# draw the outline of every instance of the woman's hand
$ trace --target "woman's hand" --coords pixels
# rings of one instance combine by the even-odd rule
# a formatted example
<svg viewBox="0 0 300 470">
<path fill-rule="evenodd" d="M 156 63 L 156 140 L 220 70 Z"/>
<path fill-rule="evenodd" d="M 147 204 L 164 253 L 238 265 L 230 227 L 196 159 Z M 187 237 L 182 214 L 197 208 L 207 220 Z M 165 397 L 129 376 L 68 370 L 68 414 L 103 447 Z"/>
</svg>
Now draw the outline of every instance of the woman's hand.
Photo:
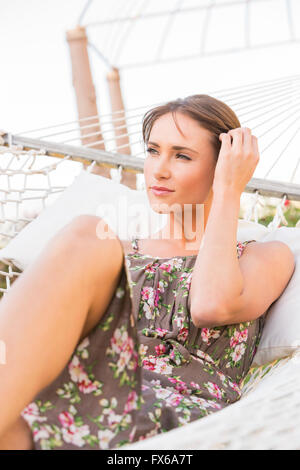
<svg viewBox="0 0 300 470">
<path fill-rule="evenodd" d="M 219 138 L 222 142 L 220 151 L 214 174 L 213 189 L 214 194 L 219 191 L 223 191 L 229 189 L 240 196 L 244 190 L 245 187 L 251 178 L 259 161 L 259 154 L 257 137 L 252 135 L 250 129 L 240 127 L 220 134 Z"/>
</svg>

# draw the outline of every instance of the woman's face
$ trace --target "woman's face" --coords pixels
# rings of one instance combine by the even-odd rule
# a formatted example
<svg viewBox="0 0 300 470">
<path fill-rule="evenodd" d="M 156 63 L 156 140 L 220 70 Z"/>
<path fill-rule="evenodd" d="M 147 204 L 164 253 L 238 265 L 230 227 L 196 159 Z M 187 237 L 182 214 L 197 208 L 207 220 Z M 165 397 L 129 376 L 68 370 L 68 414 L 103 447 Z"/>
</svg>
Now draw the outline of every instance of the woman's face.
<svg viewBox="0 0 300 470">
<path fill-rule="evenodd" d="M 154 210 L 158 208 L 158 205 L 165 204 L 169 206 L 176 203 L 183 209 L 183 204 L 203 204 L 209 195 L 213 180 L 216 162 L 214 156 L 214 149 L 210 140 L 211 134 L 207 129 L 200 127 L 198 122 L 183 113 L 177 112 L 176 119 L 183 135 L 178 130 L 171 113 L 164 114 L 154 122 L 149 138 L 144 166 L 144 174 L 147 193 L 150 204 Z M 154 194 L 151 188 L 153 186 L 165 187 L 174 191 L 161 195 Z M 186 147 L 182 149 L 174 149 L 173 146 Z M 169 212 L 169 210 L 159 210 L 156 212 Z"/>
</svg>

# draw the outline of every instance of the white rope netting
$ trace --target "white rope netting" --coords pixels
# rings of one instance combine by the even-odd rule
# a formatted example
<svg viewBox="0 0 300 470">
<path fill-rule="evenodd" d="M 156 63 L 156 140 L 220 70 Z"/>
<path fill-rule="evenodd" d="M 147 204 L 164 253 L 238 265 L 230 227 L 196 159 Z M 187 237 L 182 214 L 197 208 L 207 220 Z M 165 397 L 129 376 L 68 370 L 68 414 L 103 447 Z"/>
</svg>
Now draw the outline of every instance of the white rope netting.
<svg viewBox="0 0 300 470">
<path fill-rule="evenodd" d="M 162 2 L 158 0 L 130 0 L 111 0 L 101 6 L 98 2 L 87 0 L 76 24 L 83 25 L 88 32 L 90 50 L 103 62 L 111 67 L 116 66 L 120 71 L 175 62 L 182 64 L 188 61 L 245 51 L 296 44 L 300 41 L 299 25 L 297 21 L 299 17 L 299 6 L 297 0 L 250 0 L 207 0 L 203 2 L 192 0 L 166 0 Z M 178 31 L 184 31 L 185 40 L 178 42 Z M 270 21 L 264 21 L 267 6 Z M 137 41 L 143 45 L 140 51 L 135 46 Z M 218 35 L 214 34 L 217 27 Z M 151 36 L 151 41 L 147 40 Z"/>
</svg>

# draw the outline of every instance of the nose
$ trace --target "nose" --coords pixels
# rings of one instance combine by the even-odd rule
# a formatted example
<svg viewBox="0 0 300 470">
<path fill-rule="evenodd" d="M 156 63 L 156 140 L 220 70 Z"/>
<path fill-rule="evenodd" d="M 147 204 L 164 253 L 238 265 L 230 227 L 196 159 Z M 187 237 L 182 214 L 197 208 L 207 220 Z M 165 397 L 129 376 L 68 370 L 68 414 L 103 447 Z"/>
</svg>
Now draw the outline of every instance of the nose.
<svg viewBox="0 0 300 470">
<path fill-rule="evenodd" d="M 170 164 L 168 162 L 167 158 L 160 156 L 155 160 L 153 172 L 154 177 L 158 180 L 162 178 L 169 178 L 171 174 L 170 168 Z"/>
</svg>

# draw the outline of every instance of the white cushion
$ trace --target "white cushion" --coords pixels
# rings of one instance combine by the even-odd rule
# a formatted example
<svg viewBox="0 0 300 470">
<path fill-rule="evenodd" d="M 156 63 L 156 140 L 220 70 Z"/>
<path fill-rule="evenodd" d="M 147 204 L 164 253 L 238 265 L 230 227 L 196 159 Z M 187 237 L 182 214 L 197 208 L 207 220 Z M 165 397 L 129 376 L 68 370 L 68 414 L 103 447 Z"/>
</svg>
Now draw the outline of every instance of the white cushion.
<svg viewBox="0 0 300 470">
<path fill-rule="evenodd" d="M 61 228 L 76 216 L 83 214 L 96 215 L 103 218 L 111 227 L 120 239 L 127 239 L 137 232 L 141 238 L 146 238 L 164 226 L 167 220 L 167 215 L 154 212 L 150 206 L 146 191 L 133 190 L 108 178 L 82 171 L 68 188 L 48 207 L 35 219 L 30 223 L 4 248 L 0 252 L 0 259 L 13 261 L 18 268 L 23 270 L 36 258 L 50 238 Z M 255 222 L 238 219 L 237 241 L 244 241 L 253 239 L 260 241 L 281 240 L 290 246 L 296 257 L 296 269 L 287 287 L 277 301 L 273 303 L 268 312 L 262 336 L 252 364 L 258 366 L 290 354 L 300 345 L 300 291 L 298 287 L 300 283 L 300 228 L 289 228 L 283 227 L 273 230 Z"/>
<path fill-rule="evenodd" d="M 266 242 L 274 240 L 279 240 L 287 244 L 293 252 L 295 257 L 295 270 L 287 286 L 281 295 L 270 307 L 268 311 L 260 342 L 253 360 L 252 365 L 260 366 L 279 358 L 293 354 L 295 350 L 300 349 L 300 246 L 300 228 L 292 227 L 280 227 L 265 235 L 261 241 Z"/>
</svg>

